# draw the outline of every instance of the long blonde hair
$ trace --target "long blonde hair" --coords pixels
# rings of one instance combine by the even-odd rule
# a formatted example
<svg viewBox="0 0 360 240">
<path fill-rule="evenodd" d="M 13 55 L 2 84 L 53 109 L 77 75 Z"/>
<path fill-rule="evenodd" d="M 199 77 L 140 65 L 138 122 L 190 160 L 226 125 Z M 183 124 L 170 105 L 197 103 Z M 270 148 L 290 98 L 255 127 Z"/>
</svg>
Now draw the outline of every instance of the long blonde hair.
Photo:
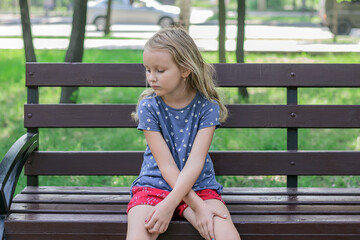
<svg viewBox="0 0 360 240">
<path fill-rule="evenodd" d="M 180 27 L 172 27 L 163 29 L 158 32 L 151 38 L 147 42 L 144 48 L 159 49 L 168 51 L 171 55 L 176 65 L 182 69 L 189 69 L 191 72 L 186 81 L 190 86 L 192 88 L 198 90 L 207 100 L 214 100 L 219 104 L 220 110 L 220 122 L 224 122 L 228 116 L 228 112 L 226 107 L 220 100 L 220 96 L 216 90 L 215 77 L 215 70 L 213 66 L 204 61 L 194 41 L 184 29 Z M 154 93 L 154 90 L 150 88 L 145 90 L 139 97 L 139 102 L 144 98 Z M 136 108 L 136 112 L 131 115 L 137 122 L 138 118 Z"/>
</svg>

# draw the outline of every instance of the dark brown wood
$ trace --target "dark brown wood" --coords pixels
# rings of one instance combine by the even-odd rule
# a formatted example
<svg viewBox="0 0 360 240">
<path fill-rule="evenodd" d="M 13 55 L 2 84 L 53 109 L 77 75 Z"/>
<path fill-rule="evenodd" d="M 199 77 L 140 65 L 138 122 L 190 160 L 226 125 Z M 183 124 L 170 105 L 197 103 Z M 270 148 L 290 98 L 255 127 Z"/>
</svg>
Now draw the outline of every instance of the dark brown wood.
<svg viewBox="0 0 360 240">
<path fill-rule="evenodd" d="M 360 215 L 360 205 L 234 205 L 227 205 L 231 215 L 290 215 L 294 214 L 309 215 L 319 214 L 324 215 Z M 82 214 L 126 214 L 127 204 L 82 204 L 66 203 L 62 204 L 48 203 L 12 203 L 11 213 L 51 213 Z"/>
<path fill-rule="evenodd" d="M 222 197 L 228 205 L 265 205 L 263 204 L 272 205 L 295 205 L 299 204 L 304 205 L 329 205 L 330 202 L 333 205 L 360 205 L 360 196 L 248 196 L 244 195 L 240 196 L 230 195 L 226 195 Z M 16 196 L 13 201 L 15 203 L 47 203 L 62 204 L 66 203 L 79 204 L 127 204 L 130 200 L 130 195 L 74 195 L 76 194 L 68 195 L 51 195 L 47 194 L 43 195 L 33 194 L 22 194 Z"/>
<path fill-rule="evenodd" d="M 241 235 L 252 234 L 260 235 L 265 234 L 272 235 L 295 234 L 302 235 L 303 239 L 307 234 L 321 235 L 319 234 L 330 235 L 334 234 L 343 235 L 347 234 L 360 236 L 360 230 L 359 228 L 360 220 L 358 216 L 348 215 L 294 215 L 290 216 L 284 215 L 270 215 L 266 216 L 256 215 L 236 215 L 232 217 L 237 228 Z M 7 234 L 32 233 L 36 233 L 43 232 L 42 229 L 46 229 L 46 234 L 56 233 L 97 234 L 95 233 L 112 234 L 118 234 L 126 232 L 126 226 L 127 216 L 119 214 L 23 214 L 12 214 L 7 220 Z M 184 236 L 189 235 L 198 235 L 195 229 L 184 220 L 173 221 L 165 235 L 176 235 L 180 233 Z"/>
<path fill-rule="evenodd" d="M 360 67 L 356 64 L 247 64 L 215 64 L 219 86 L 228 87 L 287 87 L 291 86 L 306 87 L 359 87 L 360 83 L 355 76 L 360 76 Z M 36 63 L 38 64 L 27 63 L 26 68 L 26 86 L 80 86 L 84 87 L 89 86 L 93 87 L 100 86 L 130 86 L 145 87 L 145 72 L 142 64 L 124 64 L 70 63 Z"/>
<path fill-rule="evenodd" d="M 294 127 L 303 128 L 360 128 L 360 105 L 348 105 L 344 106 L 340 105 L 229 105 L 230 118 L 221 126 L 229 128 L 290 128 Z M 54 105 L 50 104 L 39 105 L 35 104 L 25 104 L 24 124 L 26 128 L 43 127 L 49 128 L 62 127 L 100 127 L 104 128 L 117 127 L 121 127 L 128 128 L 137 126 L 130 116 L 135 110 L 135 105 L 124 104 L 122 105 L 85 105 L 63 104 Z"/>
<path fill-rule="evenodd" d="M 274 187 L 269 188 L 259 187 L 226 187 L 223 191 L 223 195 L 293 195 L 316 196 L 360 196 L 360 188 L 323 188 L 301 187 L 294 188 Z M 130 187 L 74 187 L 66 186 L 68 187 L 54 186 L 45 186 L 35 187 L 29 186 L 24 188 L 21 194 L 67 194 L 88 195 L 88 194 L 92 195 L 96 194 L 103 195 L 128 195 L 130 191 Z"/>
<path fill-rule="evenodd" d="M 108 86 L 106 87 L 114 86 L 145 87 L 145 69 L 142 64 L 104 64 L 90 63 L 92 64 L 84 63 L 42 63 L 38 64 L 26 64 L 26 86 L 78 86 L 82 87 L 89 86 L 95 87 Z"/>
<path fill-rule="evenodd" d="M 360 156 L 360 151 L 252 151 L 213 151 L 210 155 L 214 163 L 216 175 L 285 175 L 289 174 L 300 175 L 360 175 L 360 166 L 359 162 Z M 143 156 L 143 151 L 93 152 L 83 152 L 34 152 L 30 157 L 25 166 L 25 175 L 138 175 L 141 167 Z M 99 164 L 100 159 L 102 164 Z"/>
<path fill-rule="evenodd" d="M 125 240 L 127 236 L 123 234 L 119 235 L 115 234 L 110 235 L 100 234 L 96 235 L 96 234 L 89 235 L 89 234 L 44 234 L 35 233 L 30 235 L 28 234 L 24 235 L 20 234 L 11 234 L 7 240 L 46 240 L 50 239 L 55 240 L 77 240 L 81 239 L 92 240 L 101 240 L 105 239 L 110 240 Z M 306 239 L 307 240 L 358 240 L 359 236 L 355 234 L 352 235 L 348 234 L 331 235 L 325 234 L 317 235 L 313 234 L 301 235 L 288 234 L 278 235 L 268 235 L 246 234 L 242 234 L 241 240 L 246 240 L 302 240 Z M 189 240 L 203 240 L 203 238 L 199 236 L 195 235 L 185 235 L 187 234 L 179 235 L 169 235 L 165 234 L 158 237 L 158 240 L 180 240 L 184 239 Z"/>
</svg>

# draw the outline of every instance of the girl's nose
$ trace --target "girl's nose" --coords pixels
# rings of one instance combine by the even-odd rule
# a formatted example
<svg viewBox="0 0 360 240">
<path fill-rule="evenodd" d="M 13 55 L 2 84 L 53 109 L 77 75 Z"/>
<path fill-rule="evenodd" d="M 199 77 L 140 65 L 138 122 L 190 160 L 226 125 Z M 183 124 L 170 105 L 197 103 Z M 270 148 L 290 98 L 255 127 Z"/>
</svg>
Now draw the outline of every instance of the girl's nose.
<svg viewBox="0 0 360 240">
<path fill-rule="evenodd" d="M 156 82 L 156 78 L 155 77 L 151 72 L 148 76 L 148 81 L 151 82 Z"/>
</svg>

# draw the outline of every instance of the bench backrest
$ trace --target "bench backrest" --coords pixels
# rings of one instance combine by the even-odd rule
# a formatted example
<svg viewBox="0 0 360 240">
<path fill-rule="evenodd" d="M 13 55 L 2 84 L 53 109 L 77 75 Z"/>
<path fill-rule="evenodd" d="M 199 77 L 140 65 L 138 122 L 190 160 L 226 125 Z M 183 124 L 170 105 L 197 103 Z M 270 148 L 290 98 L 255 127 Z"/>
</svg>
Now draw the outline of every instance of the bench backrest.
<svg viewBox="0 0 360 240">
<path fill-rule="evenodd" d="M 216 64 L 218 87 L 278 87 L 287 89 L 287 105 L 260 105 L 234 104 L 228 105 L 230 116 L 227 122 L 221 126 L 225 128 L 287 128 L 287 151 L 213 151 L 211 154 L 217 175 L 288 175 L 288 186 L 296 187 L 297 181 L 296 175 L 360 175 L 360 153 L 356 151 L 298 151 L 298 128 L 360 128 L 360 105 L 297 105 L 298 88 L 317 87 L 360 87 L 360 67 L 356 64 Z M 28 88 L 28 104 L 25 105 L 24 124 L 29 131 L 35 131 L 39 128 L 135 128 L 136 124 L 129 116 L 135 109 L 135 104 L 39 104 L 39 87 L 77 86 L 82 87 L 145 87 L 145 73 L 142 64 L 98 64 L 76 63 L 26 63 L 26 84 Z M 143 157 L 141 151 L 54 152 L 39 151 L 32 154 L 26 165 L 25 174 L 29 176 L 50 175 L 138 175 Z"/>
</svg>

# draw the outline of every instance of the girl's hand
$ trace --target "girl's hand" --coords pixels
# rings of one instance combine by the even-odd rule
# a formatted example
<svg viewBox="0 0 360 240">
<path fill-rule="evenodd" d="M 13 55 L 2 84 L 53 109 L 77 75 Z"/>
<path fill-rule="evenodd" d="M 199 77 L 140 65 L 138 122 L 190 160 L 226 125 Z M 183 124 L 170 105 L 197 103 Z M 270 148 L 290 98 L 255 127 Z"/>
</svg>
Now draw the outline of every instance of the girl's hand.
<svg viewBox="0 0 360 240">
<path fill-rule="evenodd" d="M 145 223 L 145 227 L 149 232 L 150 233 L 154 233 L 159 234 L 164 233 L 167 229 L 171 219 L 175 210 L 176 209 L 168 204 L 167 204 L 165 200 L 164 200 L 158 204 L 151 210 L 146 219 Z"/>
<path fill-rule="evenodd" d="M 200 207 L 195 210 L 196 222 L 196 227 L 199 232 L 201 236 L 207 240 L 215 240 L 214 227 L 214 217 L 216 216 L 225 219 L 227 218 L 227 215 L 212 207 L 211 207 L 204 202 L 204 204 Z"/>
</svg>

